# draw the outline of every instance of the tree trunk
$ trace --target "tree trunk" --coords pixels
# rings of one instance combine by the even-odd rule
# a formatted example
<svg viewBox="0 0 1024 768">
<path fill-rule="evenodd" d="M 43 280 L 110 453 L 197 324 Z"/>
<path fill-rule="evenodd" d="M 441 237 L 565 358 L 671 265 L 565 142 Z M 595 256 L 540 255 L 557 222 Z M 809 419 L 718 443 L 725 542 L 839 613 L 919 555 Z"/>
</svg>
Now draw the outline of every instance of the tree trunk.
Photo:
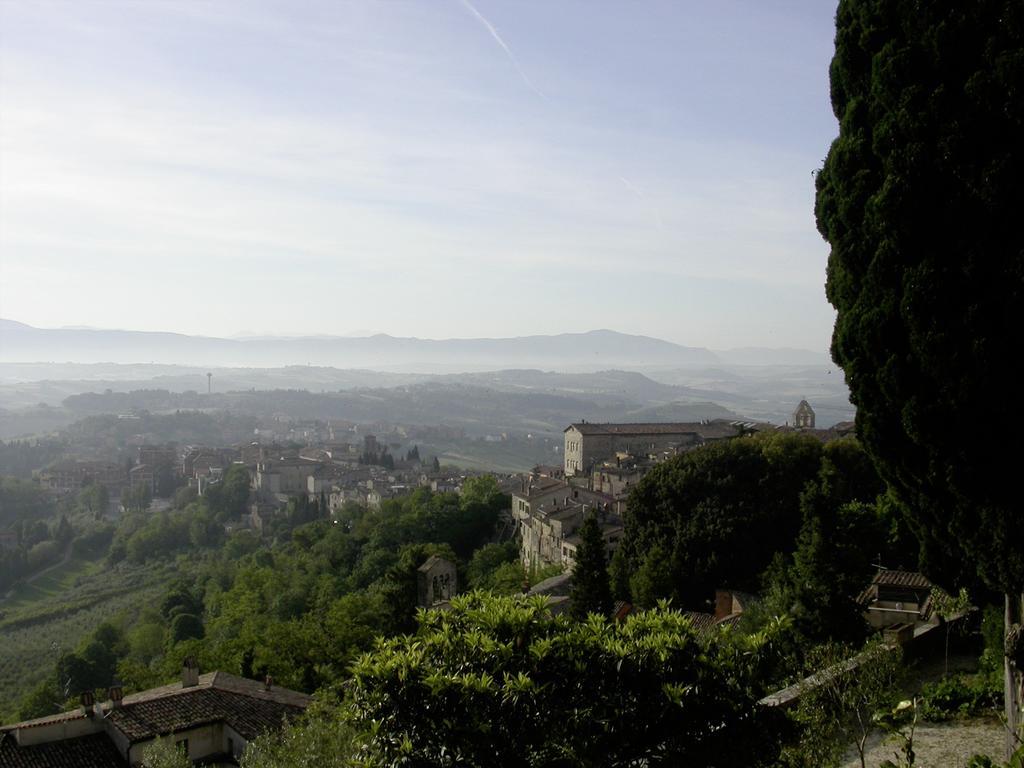
<svg viewBox="0 0 1024 768">
<path fill-rule="evenodd" d="M 1024 742 L 1021 718 L 1022 696 L 1022 683 L 1024 683 L 1024 672 L 1010 655 L 1009 641 L 1004 655 L 1005 687 L 1005 711 L 1007 731 L 1006 738 L 1006 758 L 1008 762 L 1013 754 Z M 1005 630 L 1008 641 L 1013 628 L 1021 625 L 1024 612 L 1024 594 L 1005 594 Z"/>
</svg>

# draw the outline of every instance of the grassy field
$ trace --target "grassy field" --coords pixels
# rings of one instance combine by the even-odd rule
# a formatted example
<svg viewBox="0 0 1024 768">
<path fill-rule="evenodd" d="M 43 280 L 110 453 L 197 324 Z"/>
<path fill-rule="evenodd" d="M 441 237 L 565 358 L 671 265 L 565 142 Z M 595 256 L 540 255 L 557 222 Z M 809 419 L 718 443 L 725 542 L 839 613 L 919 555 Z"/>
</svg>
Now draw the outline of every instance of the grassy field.
<svg viewBox="0 0 1024 768">
<path fill-rule="evenodd" d="M 440 442 L 435 444 L 425 443 L 419 445 L 420 455 L 427 461 L 436 454 L 442 464 L 480 471 L 517 472 L 528 471 L 538 463 L 562 464 L 562 457 L 551 449 L 562 441 L 537 439 L 529 441 L 521 438 L 516 438 L 506 442 L 486 442 L 482 440 L 467 440 Z"/>
<path fill-rule="evenodd" d="M 28 690 L 53 672 L 54 663 L 61 652 L 73 650 L 81 640 L 105 620 L 131 622 L 141 609 L 159 598 L 174 573 L 172 565 L 140 567 L 121 565 L 109 569 L 101 562 L 73 559 L 29 584 L 19 586 L 8 599 L 0 601 L 0 703 L 0 716 L 5 722 L 13 719 L 20 699 Z"/>
<path fill-rule="evenodd" d="M 42 600 L 51 599 L 74 586 L 75 581 L 89 572 L 97 564 L 87 560 L 72 559 L 67 562 L 58 565 L 30 583 L 18 585 L 10 591 L 4 600 L 0 600 L 0 613 L 10 614 L 20 608 Z M 4 619 L 0 618 L 0 624 Z"/>
</svg>

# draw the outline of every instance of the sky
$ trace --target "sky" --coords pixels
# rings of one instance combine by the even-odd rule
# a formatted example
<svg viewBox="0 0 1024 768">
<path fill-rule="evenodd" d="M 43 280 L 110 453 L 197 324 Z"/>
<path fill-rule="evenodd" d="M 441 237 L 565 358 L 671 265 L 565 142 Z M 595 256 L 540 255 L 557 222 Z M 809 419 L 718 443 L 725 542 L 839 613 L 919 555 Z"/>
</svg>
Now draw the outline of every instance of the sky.
<svg viewBox="0 0 1024 768">
<path fill-rule="evenodd" d="M 41 327 L 83 326 L 167 331 L 214 336 L 384 333 L 428 338 L 521 336 L 607 328 L 717 349 L 747 346 L 827 348 L 834 316 L 823 289 L 828 246 L 814 229 L 813 177 L 838 129 L 827 98 L 835 4 L 826 0 L 580 0 L 400 0 L 123 2 L 0 0 L 0 316 Z"/>
</svg>

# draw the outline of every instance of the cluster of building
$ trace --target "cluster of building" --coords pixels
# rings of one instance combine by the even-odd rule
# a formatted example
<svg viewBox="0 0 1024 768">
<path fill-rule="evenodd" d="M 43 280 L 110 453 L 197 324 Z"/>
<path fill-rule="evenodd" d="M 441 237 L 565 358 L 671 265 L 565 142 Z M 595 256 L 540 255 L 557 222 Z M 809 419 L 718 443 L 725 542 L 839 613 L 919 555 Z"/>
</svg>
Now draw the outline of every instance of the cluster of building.
<svg viewBox="0 0 1024 768">
<path fill-rule="evenodd" d="M 403 427 L 389 424 L 361 425 L 345 421 L 284 423 L 260 430 L 249 443 L 231 446 L 138 444 L 131 462 L 63 460 L 36 474 L 40 484 L 58 494 L 74 493 L 93 483 L 107 488 L 111 517 L 118 515 L 125 492 L 148 491 L 157 507 L 170 503 L 161 500 L 186 483 L 201 495 L 223 481 L 232 467 L 243 466 L 249 474 L 250 495 L 244 517 L 229 524 L 263 530 L 274 517 L 283 513 L 292 498 L 303 495 L 316 500 L 328 514 L 337 515 L 348 502 L 376 509 L 386 500 L 425 486 L 436 492 L 458 492 L 465 474 L 443 470 L 433 461 L 426 462 L 409 449 L 412 438 L 456 438 L 462 432 L 445 427 Z M 853 424 L 840 424 L 826 430 L 815 429 L 815 412 L 804 399 L 794 411 L 792 425 L 778 426 L 755 422 L 716 420 L 687 423 L 600 424 L 580 421 L 565 428 L 561 466 L 537 466 L 528 474 L 497 476 L 500 486 L 513 496 L 507 530 L 519 536 L 522 563 L 528 568 L 556 565 L 568 570 L 574 565 L 581 524 L 592 512 L 599 519 L 610 557 L 622 537 L 622 511 L 628 494 L 650 469 L 666 459 L 699 446 L 762 430 L 801 430 L 828 440 L 852 432 Z M 378 426 L 382 436 L 368 430 Z"/>
<path fill-rule="evenodd" d="M 465 473 L 442 471 L 434 461 L 422 461 L 417 452 L 401 453 L 403 446 L 392 432 L 385 441 L 364 432 L 355 440 L 337 424 L 329 428 L 326 440 L 314 441 L 302 446 L 257 440 L 234 446 L 173 445 L 139 445 L 132 460 L 123 464 L 108 461 L 64 459 L 36 473 L 36 481 L 57 495 L 75 494 L 93 483 L 106 488 L 110 502 L 109 516 L 115 517 L 121 512 L 124 493 L 145 489 L 157 508 L 168 504 L 159 500 L 187 484 L 203 496 L 209 488 L 223 482 L 231 467 L 242 466 L 249 472 L 251 493 L 246 516 L 240 523 L 260 528 L 268 519 L 281 512 L 292 498 L 304 494 L 325 502 L 332 514 L 351 501 L 377 509 L 384 500 L 424 486 L 441 493 L 459 490 Z"/>
</svg>

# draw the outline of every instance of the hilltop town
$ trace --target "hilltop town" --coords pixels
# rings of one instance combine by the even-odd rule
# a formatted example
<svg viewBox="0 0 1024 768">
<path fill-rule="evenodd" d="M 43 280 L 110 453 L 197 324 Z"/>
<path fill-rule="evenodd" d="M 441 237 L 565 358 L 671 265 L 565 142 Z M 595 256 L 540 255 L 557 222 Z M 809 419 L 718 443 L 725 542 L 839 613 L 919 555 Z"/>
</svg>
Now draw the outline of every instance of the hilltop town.
<svg viewBox="0 0 1024 768">
<path fill-rule="evenodd" d="M 156 513 L 173 508 L 178 503 L 229 487 L 239 497 L 241 513 L 223 522 L 226 532 L 249 528 L 261 534 L 301 499 L 325 519 L 337 520 L 348 503 L 378 511 L 382 502 L 424 487 L 436 493 L 459 492 L 465 478 L 480 474 L 441 464 L 437 456 L 422 456 L 417 442 L 460 437 L 462 431 L 444 426 L 406 428 L 385 423 L 366 424 L 338 421 L 289 422 L 283 429 L 256 429 L 251 441 L 228 446 L 166 443 L 152 446 L 143 435 L 126 441 L 129 459 L 123 462 L 83 457 L 89 446 L 78 443 L 75 458 L 62 458 L 32 472 L 32 482 L 56 499 L 73 498 L 86 489 L 96 498 L 96 516 L 116 520 L 127 511 Z M 615 543 L 628 493 L 653 466 L 695 447 L 748 434 L 800 432 L 827 442 L 853 433 L 853 423 L 841 422 L 824 429 L 815 428 L 815 412 L 806 400 L 800 401 L 786 425 L 719 419 L 688 423 L 575 423 L 565 427 L 561 465 L 539 464 L 528 473 L 492 473 L 502 491 L 511 495 L 510 530 L 521 542 L 524 565 L 571 568 L 578 539 L 572 538 L 591 508 L 602 513 L 610 545 Z M 16 531 L 0 530 L 0 540 L 11 549 L 19 542 Z M 103 441 L 91 450 L 108 456 L 113 445 Z M 131 423 L 136 416 L 118 417 Z"/>
</svg>

